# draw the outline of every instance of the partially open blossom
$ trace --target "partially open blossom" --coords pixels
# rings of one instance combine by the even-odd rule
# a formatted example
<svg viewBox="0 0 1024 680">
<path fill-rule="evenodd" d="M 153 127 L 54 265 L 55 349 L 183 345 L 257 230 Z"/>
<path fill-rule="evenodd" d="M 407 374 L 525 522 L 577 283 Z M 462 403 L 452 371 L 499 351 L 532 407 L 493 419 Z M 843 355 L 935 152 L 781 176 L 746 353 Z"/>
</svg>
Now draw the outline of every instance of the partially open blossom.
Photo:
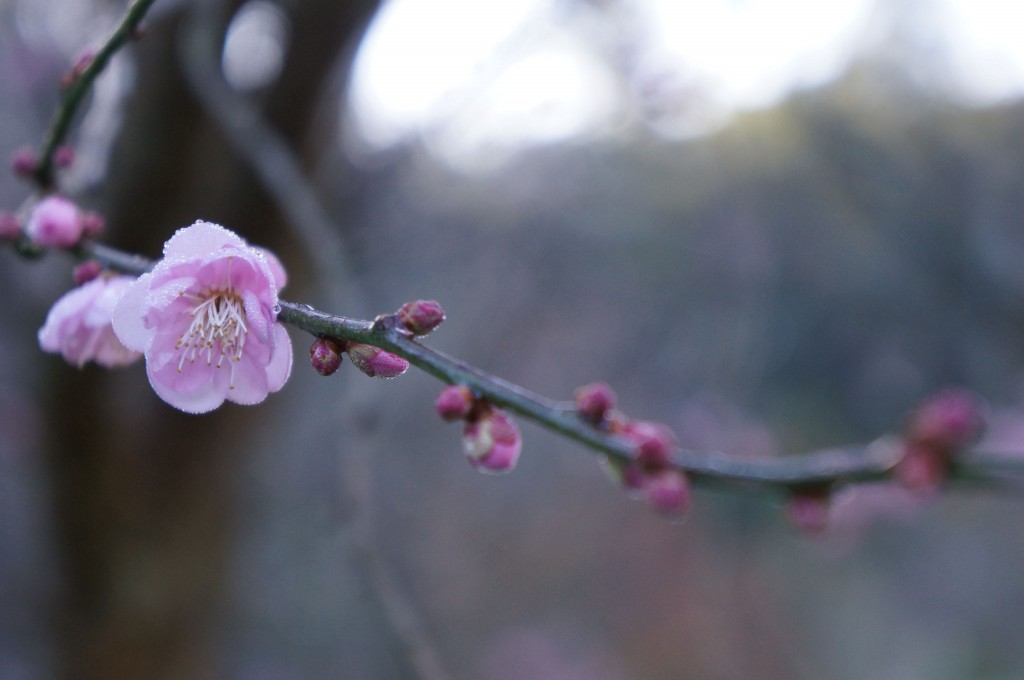
<svg viewBox="0 0 1024 680">
<path fill-rule="evenodd" d="M 314 341 L 310 348 L 310 357 L 312 367 L 322 376 L 329 376 L 336 372 L 342 362 L 342 349 L 339 343 L 334 339 L 327 337 L 318 337 Z"/>
<path fill-rule="evenodd" d="M 111 326 L 112 312 L 126 289 L 133 283 L 134 279 L 128 276 L 116 276 L 108 278 L 102 277 L 96 278 L 70 291 L 60 298 L 51 309 L 43 326 L 38 333 L 39 344 L 45 351 L 59 353 L 70 363 L 80 367 L 90 360 L 108 368 L 126 365 L 141 357 L 140 353 L 126 348 L 119 340 Z"/>
<path fill-rule="evenodd" d="M 21 236 L 21 224 L 17 216 L 10 212 L 6 211 L 0 211 L 0 241 L 8 241 L 15 240 Z"/>
<path fill-rule="evenodd" d="M 594 382 L 577 389 L 574 394 L 574 400 L 577 411 L 584 420 L 594 424 L 601 423 L 605 418 L 607 413 L 615 407 L 616 398 L 614 392 L 605 382 Z"/>
<path fill-rule="evenodd" d="M 46 247 L 67 248 L 77 245 L 82 235 L 83 225 L 78 207 L 67 199 L 57 195 L 52 195 L 45 198 L 34 207 L 25 227 L 26 233 L 33 242 Z"/>
<path fill-rule="evenodd" d="M 482 472 L 491 473 L 502 473 L 510 471 L 515 467 L 521 452 L 522 441 L 518 427 L 507 413 L 497 408 L 491 408 L 479 419 L 466 423 L 463 433 L 463 446 L 465 454 L 472 465 Z"/>
<path fill-rule="evenodd" d="M 450 385 L 443 389 L 435 401 L 435 408 L 439 416 L 446 421 L 454 421 L 466 419 L 472 411 L 475 401 L 472 392 L 466 385 Z"/>
<path fill-rule="evenodd" d="M 429 333 L 443 322 L 445 318 L 444 311 L 438 302 L 433 300 L 417 300 L 403 304 L 395 314 L 402 326 L 413 334 L 419 336 L 425 335 Z"/>
<path fill-rule="evenodd" d="M 283 326 L 276 321 L 278 293 L 275 275 L 263 254 L 234 233 L 218 225 L 200 221 L 175 233 L 164 246 L 164 257 L 126 291 L 113 313 L 114 331 L 127 347 L 144 352 L 150 384 L 162 399 L 185 412 L 200 413 L 211 411 L 227 400 L 241 404 L 256 404 L 281 388 L 289 377 L 292 363 L 292 343 Z"/>
<path fill-rule="evenodd" d="M 348 343 L 347 351 L 353 364 L 367 376 L 385 379 L 394 378 L 404 373 L 409 368 L 409 362 L 400 356 L 387 352 L 371 345 L 360 343 Z"/>
</svg>

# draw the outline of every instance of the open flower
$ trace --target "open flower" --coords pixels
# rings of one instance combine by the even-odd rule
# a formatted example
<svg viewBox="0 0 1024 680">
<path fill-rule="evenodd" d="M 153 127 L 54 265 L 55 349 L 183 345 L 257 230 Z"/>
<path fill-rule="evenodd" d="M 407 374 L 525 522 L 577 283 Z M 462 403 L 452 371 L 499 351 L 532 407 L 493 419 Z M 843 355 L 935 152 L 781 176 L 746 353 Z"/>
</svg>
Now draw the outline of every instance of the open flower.
<svg viewBox="0 0 1024 680">
<path fill-rule="evenodd" d="M 42 349 L 49 352 L 60 353 L 68 362 L 81 367 L 88 361 L 94 361 L 101 366 L 112 368 L 129 364 L 141 357 L 140 353 L 127 348 L 119 341 L 112 328 L 112 312 L 123 293 L 134 281 L 134 277 L 124 276 L 105 277 L 100 276 L 68 292 L 57 301 L 51 309 L 43 327 L 39 330 L 38 337 Z"/>
<path fill-rule="evenodd" d="M 282 387 L 290 374 L 293 350 L 288 334 L 276 320 L 279 287 L 284 286 L 284 271 L 277 262 L 230 231 L 215 224 L 200 221 L 177 232 L 164 246 L 164 258 L 127 290 L 112 314 L 114 330 L 125 346 L 145 353 L 148 379 L 158 395 L 168 403 L 186 412 L 203 413 L 219 407 L 225 399 L 240 404 L 257 404 Z"/>
</svg>

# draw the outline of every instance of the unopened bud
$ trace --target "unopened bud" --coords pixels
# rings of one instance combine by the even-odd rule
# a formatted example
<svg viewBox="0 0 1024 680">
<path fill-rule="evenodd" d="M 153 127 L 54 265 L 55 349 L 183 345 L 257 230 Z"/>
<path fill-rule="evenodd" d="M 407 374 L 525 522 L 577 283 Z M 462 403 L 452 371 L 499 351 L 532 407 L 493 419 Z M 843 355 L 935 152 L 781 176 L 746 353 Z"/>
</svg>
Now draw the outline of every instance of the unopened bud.
<svg viewBox="0 0 1024 680">
<path fill-rule="evenodd" d="M 21 225 L 16 215 L 10 212 L 4 211 L 0 211 L 0 241 L 12 241 L 18 239 L 21 234 Z"/>
<path fill-rule="evenodd" d="M 76 284 L 81 285 L 97 278 L 103 270 L 101 263 L 96 260 L 91 259 L 85 261 L 78 265 L 73 270 L 73 277 Z"/>
<path fill-rule="evenodd" d="M 615 394 L 607 384 L 602 382 L 594 382 L 579 388 L 575 391 L 574 400 L 579 415 L 585 420 L 593 424 L 601 423 L 605 418 L 607 412 L 615 407 Z"/>
<path fill-rule="evenodd" d="M 795 493 L 788 501 L 785 507 L 785 513 L 788 520 L 793 526 L 803 533 L 808 534 L 817 534 L 822 532 L 828 527 L 831 502 L 828 491 L 812 491 Z"/>
<path fill-rule="evenodd" d="M 668 466 L 676 441 L 674 433 L 666 426 L 660 423 L 648 421 L 631 421 L 626 424 L 622 433 L 635 449 L 637 463 L 647 472 L 659 470 Z"/>
<path fill-rule="evenodd" d="M 409 362 L 400 356 L 387 352 L 371 345 L 359 343 L 349 343 L 347 347 L 348 353 L 353 364 L 367 376 L 385 379 L 394 378 L 404 373 L 409 368 Z"/>
<path fill-rule="evenodd" d="M 973 441 L 980 433 L 983 427 L 983 407 L 978 398 L 967 390 L 952 388 L 938 393 L 922 404 L 913 415 L 907 429 L 907 437 L 908 441 L 931 447 L 948 454 L 964 447 Z"/>
<path fill-rule="evenodd" d="M 436 411 L 441 418 L 447 421 L 465 420 L 473 410 L 474 398 L 470 389 L 463 385 L 452 385 L 444 388 L 438 396 L 435 402 Z"/>
<path fill-rule="evenodd" d="M 324 337 L 319 337 L 314 340 L 309 350 L 312 367 L 321 375 L 326 376 L 331 375 L 338 370 L 342 362 L 342 350 L 338 342 L 332 338 Z"/>
<path fill-rule="evenodd" d="M 100 235 L 105 227 L 105 219 L 101 214 L 90 211 L 86 211 L 81 215 L 82 223 L 83 237 L 92 239 Z"/>
<path fill-rule="evenodd" d="M 649 476 L 643 488 L 646 499 L 650 505 L 659 512 L 673 519 L 681 519 L 683 514 L 688 510 L 690 503 L 690 487 L 689 482 L 684 473 L 679 470 L 670 468 L 660 471 Z"/>
<path fill-rule="evenodd" d="M 26 178 L 31 178 L 34 174 L 38 166 L 38 158 L 34 150 L 28 148 L 24 148 L 17 151 L 13 156 L 11 160 L 11 169 L 18 176 Z"/>
<path fill-rule="evenodd" d="M 522 441 L 520 433 L 515 423 L 507 413 L 498 409 L 492 409 L 479 419 L 466 424 L 463 433 L 463 444 L 464 452 L 471 464 L 481 472 L 498 474 L 511 471 L 515 466 L 521 452 Z"/>
<path fill-rule="evenodd" d="M 75 151 L 73 147 L 67 145 L 63 145 L 55 148 L 53 155 L 53 163 L 59 168 L 66 168 L 72 165 L 75 159 Z"/>
<path fill-rule="evenodd" d="M 417 300 L 403 304 L 396 313 L 397 318 L 402 326 L 414 335 L 421 336 L 429 333 L 443 322 L 445 318 L 444 311 L 438 302 L 433 300 Z"/>
<path fill-rule="evenodd" d="M 898 482 L 907 489 L 927 495 L 936 492 L 944 482 L 949 470 L 949 459 L 944 451 L 938 451 L 933 447 L 917 443 L 908 442 L 905 446 L 904 454 L 893 469 L 893 473 Z"/>
<path fill-rule="evenodd" d="M 91 50 L 86 50 L 80 54 L 73 62 L 70 70 L 61 77 L 60 84 L 61 88 L 66 90 L 74 85 L 81 77 L 91 64 L 96 54 Z"/>
<path fill-rule="evenodd" d="M 34 208 L 27 222 L 25 230 L 30 239 L 39 245 L 47 247 L 68 248 L 75 246 L 82 236 L 82 221 L 77 205 L 59 195 L 51 195 L 44 199 Z"/>
</svg>

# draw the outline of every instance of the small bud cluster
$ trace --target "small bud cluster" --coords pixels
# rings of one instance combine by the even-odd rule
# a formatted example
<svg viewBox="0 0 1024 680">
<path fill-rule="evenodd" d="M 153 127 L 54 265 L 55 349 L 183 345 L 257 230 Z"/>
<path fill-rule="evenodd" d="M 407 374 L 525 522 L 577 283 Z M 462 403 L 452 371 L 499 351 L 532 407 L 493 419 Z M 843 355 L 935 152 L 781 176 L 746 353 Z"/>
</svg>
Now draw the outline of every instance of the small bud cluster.
<svg viewBox="0 0 1024 680">
<path fill-rule="evenodd" d="M 342 363 L 342 353 L 348 353 L 352 364 L 367 376 L 385 379 L 397 377 L 405 372 L 409 366 L 408 360 L 371 345 L 361 343 L 347 342 L 324 336 L 316 337 L 310 348 L 311 365 L 320 375 L 327 376 L 335 373 Z"/>
<path fill-rule="evenodd" d="M 632 460 L 624 462 L 607 458 L 607 467 L 614 480 L 637 497 L 646 501 L 658 511 L 672 518 L 681 518 L 688 508 L 690 500 L 689 481 L 683 472 L 673 465 L 672 452 L 676 446 L 675 434 L 666 425 L 649 421 L 631 420 L 615 409 L 616 396 L 606 383 L 596 382 L 578 388 L 574 394 L 574 403 L 578 416 L 593 427 L 619 436 L 626 441 L 633 452 Z"/>
<path fill-rule="evenodd" d="M 95 53 L 89 49 L 79 54 L 74 61 L 69 71 L 62 76 L 60 81 L 60 85 L 62 89 L 66 90 L 72 87 L 82 76 L 92 63 L 95 57 Z"/>
<path fill-rule="evenodd" d="M 909 420 L 904 435 L 904 454 L 894 470 L 895 478 L 908 489 L 925 492 L 934 492 L 942 485 L 948 475 L 951 464 L 957 454 L 974 441 L 981 433 L 984 422 L 982 405 L 977 397 L 970 392 L 962 389 L 948 389 L 935 395 L 918 407 Z"/>
<path fill-rule="evenodd" d="M 522 440 L 518 427 L 508 413 L 494 406 L 482 398 L 475 397 L 470 389 L 463 385 L 452 385 L 443 389 L 435 401 L 435 408 L 440 417 L 448 422 L 464 421 L 463 436 L 463 450 L 469 462 L 482 473 L 497 474 L 511 471 L 516 465 L 521 452 Z"/>
</svg>

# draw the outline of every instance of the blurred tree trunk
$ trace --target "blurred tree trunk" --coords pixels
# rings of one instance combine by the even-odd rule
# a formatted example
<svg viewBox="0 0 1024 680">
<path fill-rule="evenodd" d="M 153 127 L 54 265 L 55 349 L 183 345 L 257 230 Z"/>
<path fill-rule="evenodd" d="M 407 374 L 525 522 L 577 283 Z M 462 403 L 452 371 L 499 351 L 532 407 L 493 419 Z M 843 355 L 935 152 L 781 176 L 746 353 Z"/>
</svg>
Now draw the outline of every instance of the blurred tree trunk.
<svg viewBox="0 0 1024 680">
<path fill-rule="evenodd" d="M 211 635 L 225 598 L 223 564 L 230 548 L 232 471 L 260 424 L 272 419 L 272 406 L 255 409 L 225 408 L 204 417 L 189 416 L 162 405 L 144 391 L 139 367 L 116 373 L 89 370 L 70 372 L 59 393 L 50 396 L 49 461 L 54 482 L 55 521 L 64 581 L 62 601 L 57 603 L 61 674 L 73 678 L 198 678 L 224 675 Z M 275 246 L 288 227 L 187 89 L 180 73 L 178 53 L 186 8 L 156 25 L 136 47 L 136 86 L 113 158 L 104 196 L 112 240 L 127 249 L 155 256 L 172 231 L 201 217 L 239 228 L 250 241 Z M 339 55 L 352 50 L 378 2 L 294 1 L 281 3 L 290 20 L 290 47 L 280 80 L 260 97 L 268 119 L 295 150 L 308 147 L 304 136 Z M 226 5 L 220 35 L 240 1 Z"/>
</svg>

